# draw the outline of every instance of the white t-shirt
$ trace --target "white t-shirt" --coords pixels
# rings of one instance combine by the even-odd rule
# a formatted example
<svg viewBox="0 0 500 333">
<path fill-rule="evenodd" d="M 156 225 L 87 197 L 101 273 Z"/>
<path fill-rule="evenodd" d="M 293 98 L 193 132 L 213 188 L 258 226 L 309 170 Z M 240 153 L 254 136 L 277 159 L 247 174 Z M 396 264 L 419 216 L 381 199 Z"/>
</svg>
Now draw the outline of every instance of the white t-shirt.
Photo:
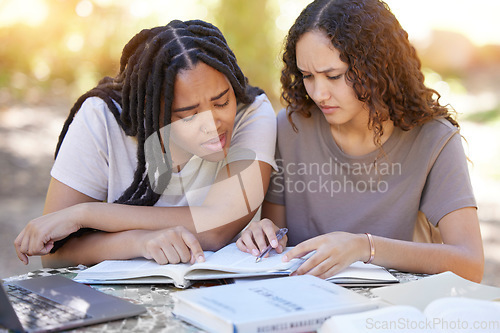
<svg viewBox="0 0 500 333">
<path fill-rule="evenodd" d="M 96 96 L 85 101 L 73 120 L 65 137 L 51 172 L 52 177 L 72 188 L 95 199 L 114 203 L 131 184 L 137 164 L 137 140 L 133 137 L 127 136 L 120 127 L 104 101 Z M 252 105 L 238 105 L 231 142 L 231 146 L 227 158 L 223 161 L 211 163 L 194 155 L 179 173 L 173 173 L 171 181 L 155 206 L 184 206 L 201 204 L 209 188 L 208 184 L 213 182 L 219 170 L 227 163 L 239 160 L 246 160 L 250 157 L 240 152 L 252 152 L 252 159 L 268 163 L 277 171 L 277 167 L 274 159 L 276 136 L 276 117 L 271 104 L 266 95 L 262 94 L 256 97 Z M 186 193 L 191 193 L 188 199 Z"/>
</svg>

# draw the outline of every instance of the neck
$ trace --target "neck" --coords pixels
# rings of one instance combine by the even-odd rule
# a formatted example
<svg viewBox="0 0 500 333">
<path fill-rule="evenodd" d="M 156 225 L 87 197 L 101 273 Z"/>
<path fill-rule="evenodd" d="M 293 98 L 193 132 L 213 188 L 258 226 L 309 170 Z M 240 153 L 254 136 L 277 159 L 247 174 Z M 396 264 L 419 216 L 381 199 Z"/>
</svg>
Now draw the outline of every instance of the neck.
<svg viewBox="0 0 500 333">
<path fill-rule="evenodd" d="M 169 145 L 172 163 L 172 172 L 177 173 L 181 171 L 190 159 L 191 159 L 192 155 L 181 149 L 175 144 L 171 142 L 170 143 Z"/>
<path fill-rule="evenodd" d="M 375 142 L 374 137 L 374 131 L 365 124 L 360 126 L 353 124 L 344 124 L 340 125 L 333 124 L 335 125 L 330 125 L 330 129 L 332 136 L 340 150 L 346 154 L 353 156 L 361 156 L 372 152 L 380 148 Z M 381 145 L 385 143 L 392 133 L 394 128 L 392 121 L 387 121 L 383 123 L 383 134 L 380 143 Z"/>
</svg>

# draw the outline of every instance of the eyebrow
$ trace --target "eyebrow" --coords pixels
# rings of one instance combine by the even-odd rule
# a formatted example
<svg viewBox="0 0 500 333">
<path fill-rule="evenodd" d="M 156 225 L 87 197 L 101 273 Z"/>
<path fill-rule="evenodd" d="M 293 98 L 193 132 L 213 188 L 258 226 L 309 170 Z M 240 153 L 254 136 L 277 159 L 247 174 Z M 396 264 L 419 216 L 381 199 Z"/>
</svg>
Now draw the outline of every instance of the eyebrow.
<svg viewBox="0 0 500 333">
<path fill-rule="evenodd" d="M 172 112 L 179 112 L 191 110 L 196 108 L 201 104 L 198 104 L 194 105 L 173 109 Z M 219 99 L 229 92 L 229 88 L 228 88 L 219 94 L 211 98 L 210 101 L 214 101 Z"/>
<path fill-rule="evenodd" d="M 316 72 L 319 73 L 326 73 L 334 71 L 339 70 L 338 68 L 327 68 L 327 69 L 320 71 Z M 298 70 L 303 73 L 304 72 L 309 72 L 301 69 L 300 69 L 297 65 Z"/>
</svg>

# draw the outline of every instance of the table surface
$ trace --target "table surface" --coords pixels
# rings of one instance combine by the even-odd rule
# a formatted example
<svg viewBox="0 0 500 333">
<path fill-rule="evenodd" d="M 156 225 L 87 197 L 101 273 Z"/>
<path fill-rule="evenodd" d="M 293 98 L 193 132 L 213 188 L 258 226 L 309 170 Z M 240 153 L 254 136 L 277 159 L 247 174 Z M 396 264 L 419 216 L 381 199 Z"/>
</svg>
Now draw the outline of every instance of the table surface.
<svg viewBox="0 0 500 333">
<path fill-rule="evenodd" d="M 171 293 L 181 290 L 169 284 L 161 284 L 149 285 L 92 285 L 92 287 L 102 292 L 128 300 L 134 303 L 144 305 L 147 309 L 147 313 L 138 316 L 110 322 L 79 328 L 71 331 L 74 332 L 183 332 L 200 332 L 199 329 L 174 317 L 172 314 L 174 303 Z M 6 282 L 23 279 L 52 275 L 61 275 L 70 278 L 74 278 L 79 271 L 86 268 L 83 266 L 54 269 L 49 268 L 37 270 L 26 274 L 4 279 Z M 416 280 L 426 276 L 425 274 L 412 274 L 389 270 L 401 283 Z M 354 287 L 350 289 L 356 292 L 372 298 L 374 297 L 369 288 Z M 207 286 L 201 283 L 191 287 L 200 288 Z M 0 328 L 0 332 L 5 332 L 7 331 Z"/>
</svg>

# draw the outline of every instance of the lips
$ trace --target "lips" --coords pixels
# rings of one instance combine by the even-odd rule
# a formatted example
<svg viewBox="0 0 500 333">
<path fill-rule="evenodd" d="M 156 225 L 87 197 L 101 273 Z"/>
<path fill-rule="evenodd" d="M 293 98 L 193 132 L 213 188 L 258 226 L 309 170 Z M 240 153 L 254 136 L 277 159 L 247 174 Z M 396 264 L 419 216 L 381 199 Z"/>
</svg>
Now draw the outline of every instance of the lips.
<svg viewBox="0 0 500 333">
<path fill-rule="evenodd" d="M 335 112 L 335 111 L 339 109 L 339 107 L 337 106 L 320 106 L 320 110 L 325 114 L 331 114 Z"/>
<path fill-rule="evenodd" d="M 201 146 L 211 151 L 215 152 L 220 151 L 225 147 L 226 143 L 226 132 L 223 133 L 219 135 L 219 136 L 209 140 L 201 144 Z"/>
</svg>

